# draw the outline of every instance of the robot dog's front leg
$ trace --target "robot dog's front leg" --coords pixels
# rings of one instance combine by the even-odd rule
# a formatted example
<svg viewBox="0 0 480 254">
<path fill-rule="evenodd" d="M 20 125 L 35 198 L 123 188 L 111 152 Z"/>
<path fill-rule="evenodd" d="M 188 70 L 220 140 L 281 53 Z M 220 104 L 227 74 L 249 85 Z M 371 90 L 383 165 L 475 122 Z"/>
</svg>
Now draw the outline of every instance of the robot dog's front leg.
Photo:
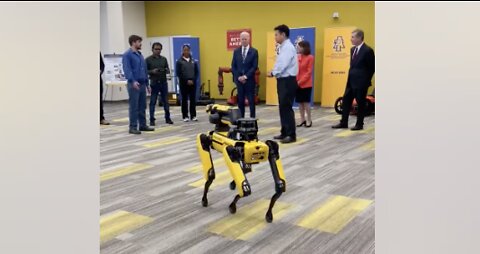
<svg viewBox="0 0 480 254">
<path fill-rule="evenodd" d="M 234 182 L 237 187 L 238 193 L 235 197 L 232 203 L 230 204 L 229 209 L 231 213 L 236 213 L 236 204 L 238 200 L 242 197 L 250 195 L 251 191 L 250 186 L 241 167 L 240 163 L 241 159 L 241 156 L 239 152 L 234 146 L 228 146 L 223 149 L 223 155 L 232 177 L 233 177 Z"/>
<path fill-rule="evenodd" d="M 204 193 L 202 199 L 202 205 L 207 208 L 208 202 L 207 195 L 209 188 L 211 184 L 215 178 L 215 173 L 210 151 L 211 140 L 209 136 L 204 134 L 199 134 L 197 137 L 197 148 L 200 158 L 202 165 L 204 176 L 204 178 L 206 181 L 204 189 Z"/>
<path fill-rule="evenodd" d="M 280 197 L 282 193 L 286 191 L 286 183 L 282 165 L 278 149 L 279 147 L 277 143 L 273 141 L 269 140 L 265 142 L 269 148 L 269 153 L 268 158 L 272 173 L 275 185 L 275 194 L 272 196 L 268 210 L 265 217 L 267 222 L 272 222 L 273 220 L 272 210 L 276 200 Z"/>
</svg>

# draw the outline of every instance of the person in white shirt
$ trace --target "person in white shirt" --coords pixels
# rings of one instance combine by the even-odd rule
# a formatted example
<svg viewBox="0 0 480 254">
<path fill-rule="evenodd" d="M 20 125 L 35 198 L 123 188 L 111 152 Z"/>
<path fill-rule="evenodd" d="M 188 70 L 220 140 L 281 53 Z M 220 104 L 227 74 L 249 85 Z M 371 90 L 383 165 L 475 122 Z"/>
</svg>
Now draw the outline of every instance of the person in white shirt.
<svg viewBox="0 0 480 254">
<path fill-rule="evenodd" d="M 268 75 L 268 77 L 277 77 L 277 89 L 279 104 L 279 109 L 281 124 L 281 134 L 273 138 L 280 139 L 282 143 L 289 143 L 296 142 L 296 127 L 293 107 L 292 109 L 298 86 L 296 77 L 298 72 L 298 67 L 297 52 L 289 37 L 289 28 L 285 25 L 280 25 L 274 28 L 275 32 L 275 41 L 280 44 L 279 52 L 273 70 Z"/>
</svg>

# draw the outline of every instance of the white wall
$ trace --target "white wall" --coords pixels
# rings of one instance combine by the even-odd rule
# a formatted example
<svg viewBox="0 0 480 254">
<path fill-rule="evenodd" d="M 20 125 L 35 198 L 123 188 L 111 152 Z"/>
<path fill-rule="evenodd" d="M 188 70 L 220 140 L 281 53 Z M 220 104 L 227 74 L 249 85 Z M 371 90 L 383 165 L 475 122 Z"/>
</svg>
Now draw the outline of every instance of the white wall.
<svg viewBox="0 0 480 254">
<path fill-rule="evenodd" d="M 122 1 L 123 18 L 123 22 L 124 40 L 128 48 L 128 37 L 133 34 L 141 36 L 144 40 L 142 51 L 143 54 L 150 52 L 149 46 L 145 44 L 146 32 L 145 6 L 143 1 Z"/>
<path fill-rule="evenodd" d="M 129 47 L 128 42 L 128 37 L 133 34 L 146 38 L 146 32 L 145 9 L 143 1 L 136 2 L 132 1 L 100 1 L 100 8 L 101 48 L 102 54 L 121 54 Z"/>
</svg>

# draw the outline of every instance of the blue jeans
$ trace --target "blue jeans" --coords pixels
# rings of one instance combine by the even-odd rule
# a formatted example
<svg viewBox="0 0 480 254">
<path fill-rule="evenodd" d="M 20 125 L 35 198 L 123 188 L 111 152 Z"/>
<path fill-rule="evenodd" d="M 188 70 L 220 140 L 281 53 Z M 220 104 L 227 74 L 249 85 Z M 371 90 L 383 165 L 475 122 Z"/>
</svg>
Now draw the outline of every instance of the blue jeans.
<svg viewBox="0 0 480 254">
<path fill-rule="evenodd" d="M 165 82 L 154 84 L 153 82 L 151 85 L 151 90 L 152 88 L 149 107 L 150 111 L 150 121 L 155 121 L 155 108 L 159 93 L 160 93 L 160 99 L 163 105 L 164 110 L 165 114 L 165 120 L 169 120 L 170 118 L 169 106 L 168 97 L 168 84 L 165 80 Z"/>
<path fill-rule="evenodd" d="M 146 82 L 142 82 L 140 86 L 139 90 L 133 88 L 133 84 L 129 83 L 128 82 L 127 86 L 129 97 L 129 119 L 130 123 L 129 125 L 130 129 L 136 129 L 140 128 L 147 127 L 146 120 Z"/>
<path fill-rule="evenodd" d="M 255 95 L 255 83 L 253 82 L 248 82 L 244 84 L 237 82 L 236 86 L 237 88 L 237 95 L 238 107 L 241 113 L 242 118 L 246 117 L 245 116 L 245 98 L 247 98 L 249 103 L 250 112 L 250 116 L 251 118 L 255 118 L 256 114 L 255 113 L 255 103 L 254 99 Z"/>
</svg>

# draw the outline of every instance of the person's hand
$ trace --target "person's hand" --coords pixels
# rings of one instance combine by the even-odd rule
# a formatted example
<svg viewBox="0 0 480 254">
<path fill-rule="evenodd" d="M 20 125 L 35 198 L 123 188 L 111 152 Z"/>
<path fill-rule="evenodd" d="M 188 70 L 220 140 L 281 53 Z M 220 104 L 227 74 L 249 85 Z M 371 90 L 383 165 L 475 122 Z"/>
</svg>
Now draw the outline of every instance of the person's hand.
<svg viewBox="0 0 480 254">
<path fill-rule="evenodd" d="M 244 76 L 240 76 L 239 78 L 238 76 L 238 81 L 242 83 L 244 83 L 245 79 Z"/>
<path fill-rule="evenodd" d="M 193 81 L 192 80 L 188 80 L 187 84 L 189 85 L 193 85 Z"/>
<path fill-rule="evenodd" d="M 267 77 L 271 77 L 269 78 L 274 77 L 273 73 L 270 71 L 267 76 Z"/>
<path fill-rule="evenodd" d="M 147 90 L 148 95 L 152 94 L 151 93 L 151 90 L 152 92 L 150 85 L 149 87 L 148 85 Z"/>
<path fill-rule="evenodd" d="M 134 89 L 139 90 L 140 89 L 140 85 L 136 80 L 133 84 Z"/>
<path fill-rule="evenodd" d="M 158 67 L 157 69 L 156 67 L 153 71 L 154 73 L 158 73 L 159 71 Z"/>
</svg>

